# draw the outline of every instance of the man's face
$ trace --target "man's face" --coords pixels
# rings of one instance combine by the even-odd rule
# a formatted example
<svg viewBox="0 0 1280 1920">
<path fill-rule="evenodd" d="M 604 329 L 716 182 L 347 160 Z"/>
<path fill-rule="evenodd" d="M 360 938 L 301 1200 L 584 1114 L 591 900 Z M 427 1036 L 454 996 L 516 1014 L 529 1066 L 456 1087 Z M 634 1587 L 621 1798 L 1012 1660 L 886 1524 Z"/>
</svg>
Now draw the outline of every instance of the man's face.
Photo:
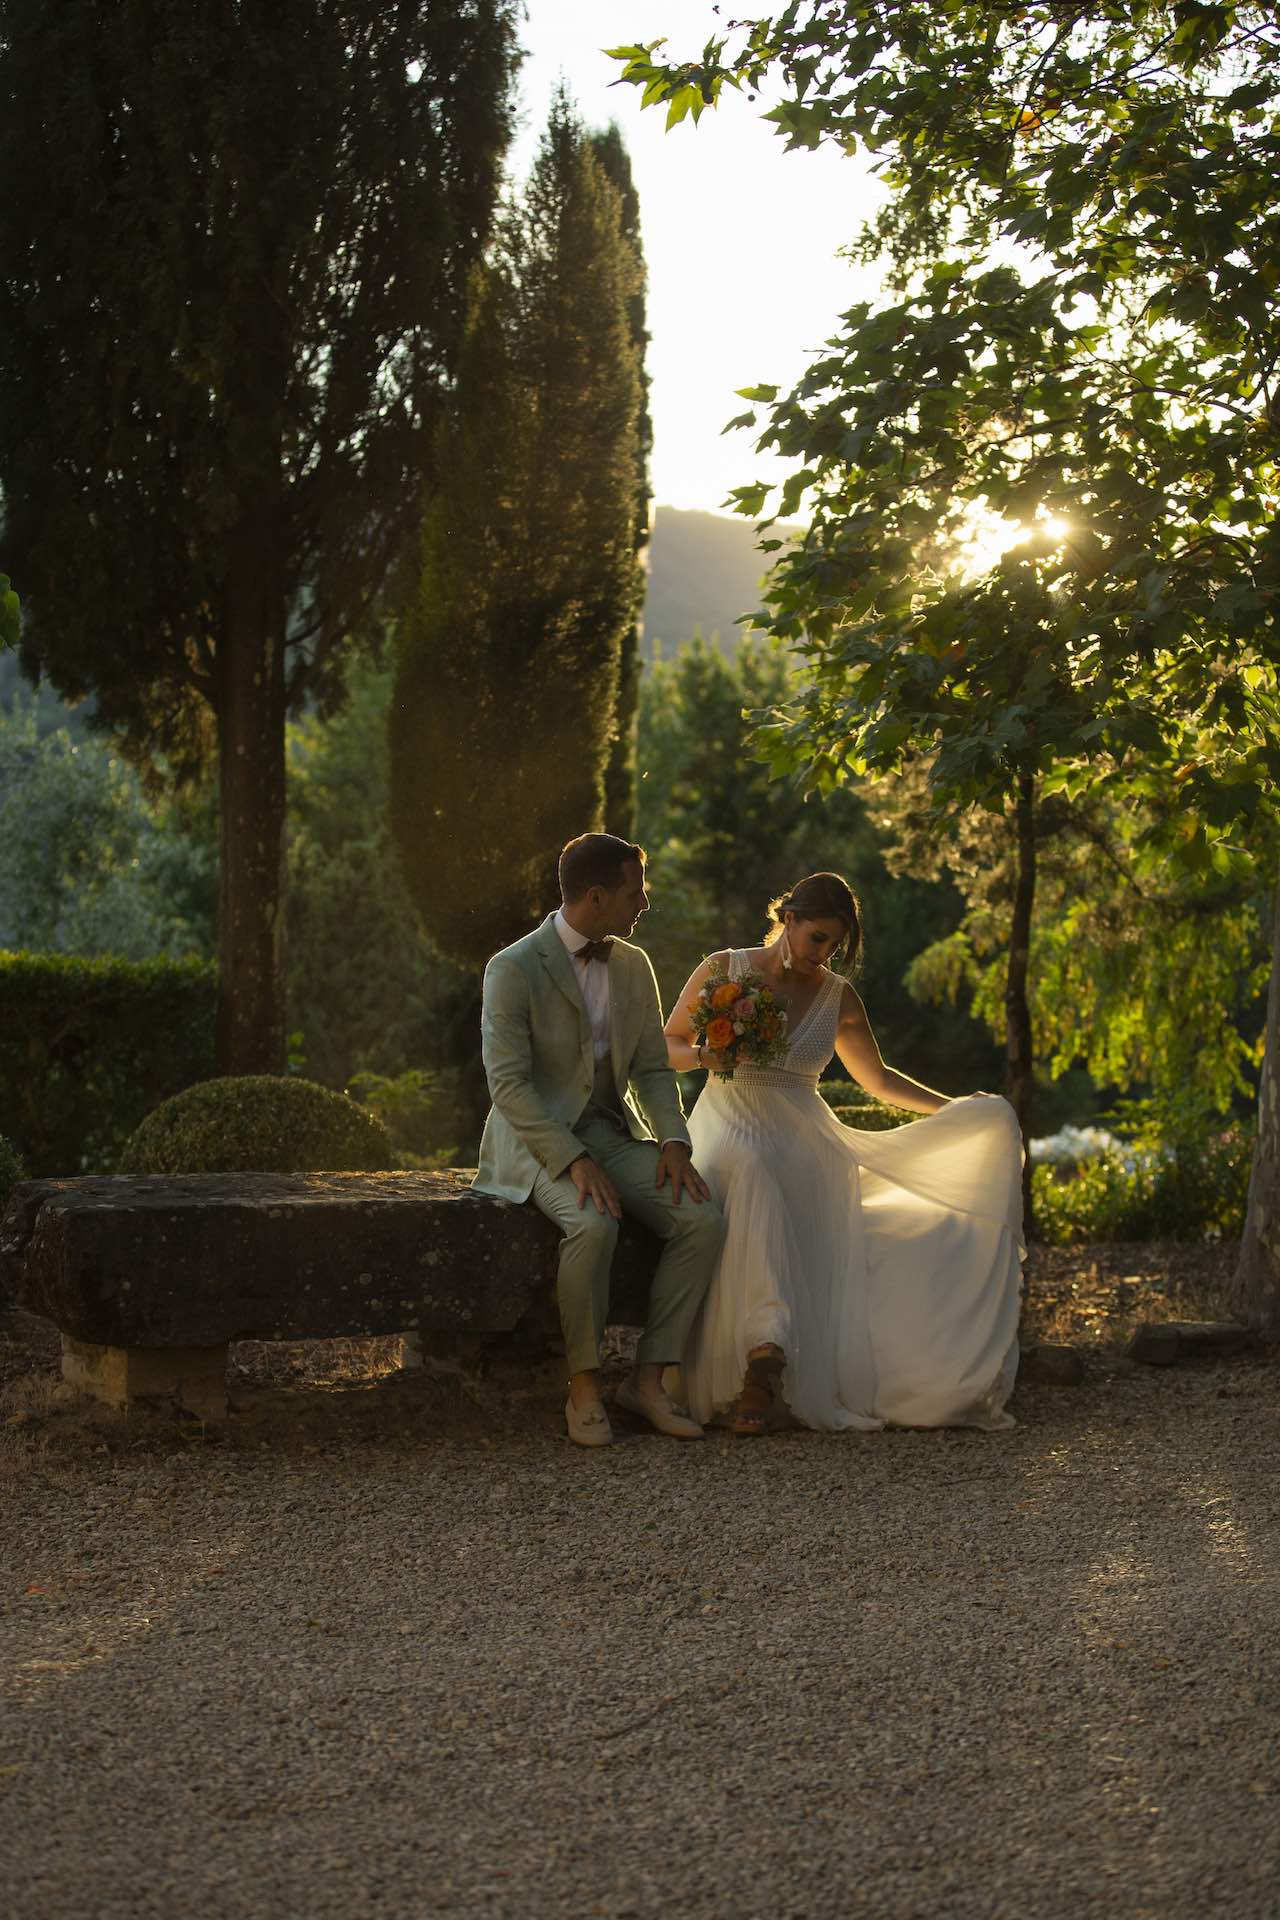
<svg viewBox="0 0 1280 1920">
<path fill-rule="evenodd" d="M 641 862 L 628 860 L 623 867 L 623 878 L 619 887 L 611 891 L 599 889 L 601 916 L 607 923 L 606 932 L 624 937 L 629 936 L 641 916 L 647 909 L 649 904 L 645 881 L 645 871 Z"/>
</svg>

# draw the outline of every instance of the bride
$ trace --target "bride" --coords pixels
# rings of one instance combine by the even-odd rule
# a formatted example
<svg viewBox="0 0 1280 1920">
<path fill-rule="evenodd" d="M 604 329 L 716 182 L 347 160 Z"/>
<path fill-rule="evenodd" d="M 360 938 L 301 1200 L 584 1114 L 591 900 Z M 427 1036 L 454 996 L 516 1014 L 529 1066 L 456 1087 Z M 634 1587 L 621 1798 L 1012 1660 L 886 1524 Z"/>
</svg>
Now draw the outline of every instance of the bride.
<svg viewBox="0 0 1280 1920">
<path fill-rule="evenodd" d="M 725 1246 L 683 1360 L 682 1395 L 699 1421 L 726 1415 L 735 1434 L 761 1434 L 777 1412 L 775 1391 L 796 1421 L 815 1429 L 953 1425 L 997 1429 L 1015 1424 L 1005 1410 L 1016 1372 L 1021 1257 L 1021 1141 L 1016 1117 L 1006 1100 L 981 1094 L 950 1100 L 884 1064 L 858 993 L 831 961 L 855 962 L 861 940 L 858 903 L 838 874 L 811 875 L 773 903 L 764 946 L 715 954 L 692 974 L 666 1027 L 669 1061 L 676 1070 L 710 1069 L 689 1123 L 694 1159 L 727 1218 Z M 713 969 L 735 978 L 756 971 L 788 1008 L 788 1049 L 781 1067 L 740 1066 L 728 1077 L 723 1057 L 695 1044 L 689 1008 Z M 842 1126 L 818 1092 L 818 1078 L 834 1054 L 868 1094 L 929 1117 L 887 1132 Z"/>
</svg>

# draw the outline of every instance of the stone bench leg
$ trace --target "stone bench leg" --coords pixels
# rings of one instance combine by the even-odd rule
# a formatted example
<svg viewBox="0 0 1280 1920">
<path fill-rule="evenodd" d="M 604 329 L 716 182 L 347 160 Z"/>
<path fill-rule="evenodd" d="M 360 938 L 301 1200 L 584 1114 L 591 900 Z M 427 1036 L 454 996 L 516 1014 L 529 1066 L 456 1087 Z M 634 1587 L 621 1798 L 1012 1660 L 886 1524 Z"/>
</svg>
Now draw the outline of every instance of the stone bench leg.
<svg viewBox="0 0 1280 1920">
<path fill-rule="evenodd" d="M 226 1345 L 165 1349 L 131 1349 L 85 1342 L 62 1334 L 62 1376 L 78 1390 L 112 1407 L 125 1410 L 138 1401 L 164 1400 L 203 1420 L 220 1420 L 227 1416 L 226 1371 L 228 1350 Z"/>
</svg>

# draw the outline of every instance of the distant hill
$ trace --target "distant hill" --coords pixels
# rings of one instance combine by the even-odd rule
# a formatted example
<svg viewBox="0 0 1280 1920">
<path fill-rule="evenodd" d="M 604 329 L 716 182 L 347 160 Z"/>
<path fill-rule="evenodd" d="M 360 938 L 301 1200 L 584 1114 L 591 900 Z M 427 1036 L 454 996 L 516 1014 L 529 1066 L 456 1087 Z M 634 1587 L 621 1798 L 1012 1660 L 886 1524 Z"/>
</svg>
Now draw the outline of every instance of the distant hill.
<svg viewBox="0 0 1280 1920">
<path fill-rule="evenodd" d="M 707 512 L 658 507 L 648 551 L 649 577 L 642 632 L 643 653 L 652 658 L 656 642 L 669 654 L 700 630 L 705 640 L 716 640 L 725 652 L 737 649 L 743 629 L 735 624 L 740 613 L 752 612 L 760 605 L 760 582 L 771 557 L 758 552 L 753 522 Z"/>
</svg>

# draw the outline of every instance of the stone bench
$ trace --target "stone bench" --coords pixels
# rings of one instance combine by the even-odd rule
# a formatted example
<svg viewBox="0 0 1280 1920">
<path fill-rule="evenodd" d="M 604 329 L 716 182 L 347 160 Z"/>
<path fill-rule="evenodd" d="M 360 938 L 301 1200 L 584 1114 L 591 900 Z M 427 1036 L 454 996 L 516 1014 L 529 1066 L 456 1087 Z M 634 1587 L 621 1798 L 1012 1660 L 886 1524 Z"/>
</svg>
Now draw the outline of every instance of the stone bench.
<svg viewBox="0 0 1280 1920">
<path fill-rule="evenodd" d="M 552 1293 L 560 1234 L 533 1208 L 475 1195 L 466 1169 L 435 1172 L 272 1174 L 46 1179 L 19 1184 L 0 1228 L 0 1295 L 53 1322 L 62 1335 L 64 1376 L 95 1397 L 122 1408 L 139 1399 L 164 1398 L 205 1419 L 225 1415 L 227 1347 L 241 1339 L 282 1340 L 417 1334 L 428 1351 L 456 1351 L 457 1341 L 527 1341 L 530 1352 L 546 1352 L 559 1334 Z M 643 1324 L 659 1242 L 633 1222 L 624 1222 L 614 1263 L 610 1319 L 619 1324 Z"/>
</svg>

